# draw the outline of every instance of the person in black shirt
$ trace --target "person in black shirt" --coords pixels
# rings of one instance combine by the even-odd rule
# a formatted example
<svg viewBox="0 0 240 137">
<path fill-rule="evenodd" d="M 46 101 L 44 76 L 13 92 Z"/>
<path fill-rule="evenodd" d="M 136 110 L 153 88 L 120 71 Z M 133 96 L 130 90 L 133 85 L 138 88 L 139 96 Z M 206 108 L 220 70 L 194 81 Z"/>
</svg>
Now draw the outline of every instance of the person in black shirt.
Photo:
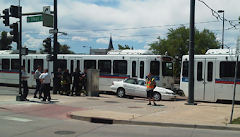
<svg viewBox="0 0 240 137">
<path fill-rule="evenodd" d="M 59 94 L 60 94 L 60 93 L 62 90 L 61 79 L 62 75 L 61 68 L 58 68 L 57 76 L 56 81 L 57 79 L 57 88 L 56 88 Z"/>
<path fill-rule="evenodd" d="M 73 97 L 73 93 L 75 90 L 75 95 L 78 96 L 80 96 L 80 87 L 79 83 L 80 85 L 80 80 L 82 76 L 80 73 L 80 70 L 77 68 L 76 68 L 74 73 L 72 75 L 74 79 L 73 82 L 72 90 L 72 94 L 71 94 Z"/>
</svg>

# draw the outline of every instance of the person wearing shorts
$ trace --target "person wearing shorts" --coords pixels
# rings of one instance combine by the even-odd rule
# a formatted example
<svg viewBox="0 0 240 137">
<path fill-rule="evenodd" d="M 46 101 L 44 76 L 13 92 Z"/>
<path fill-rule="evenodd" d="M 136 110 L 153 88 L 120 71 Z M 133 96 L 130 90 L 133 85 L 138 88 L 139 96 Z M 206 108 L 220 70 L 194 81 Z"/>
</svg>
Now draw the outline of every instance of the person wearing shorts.
<svg viewBox="0 0 240 137">
<path fill-rule="evenodd" d="M 147 79 L 146 80 L 147 88 L 146 92 L 147 90 L 147 97 L 149 101 L 150 102 L 146 105 L 151 105 L 151 99 L 152 99 L 154 106 L 158 106 L 157 105 L 154 100 L 153 91 L 156 85 L 156 83 L 154 79 L 153 77 L 152 79 L 151 73 L 148 73 Z"/>
</svg>

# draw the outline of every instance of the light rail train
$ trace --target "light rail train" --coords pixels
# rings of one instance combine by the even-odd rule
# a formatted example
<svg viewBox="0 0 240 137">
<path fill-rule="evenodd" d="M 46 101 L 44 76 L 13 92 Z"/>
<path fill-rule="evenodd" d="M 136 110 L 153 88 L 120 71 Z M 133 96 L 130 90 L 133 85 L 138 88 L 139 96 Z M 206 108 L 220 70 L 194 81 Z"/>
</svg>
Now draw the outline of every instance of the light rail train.
<svg viewBox="0 0 240 137">
<path fill-rule="evenodd" d="M 77 67 L 82 71 L 85 69 L 100 69 L 99 84 L 99 91 L 110 91 L 110 87 L 113 81 L 120 80 L 131 77 L 146 78 L 148 72 L 151 72 L 156 81 L 157 86 L 168 88 L 172 88 L 174 86 L 173 67 L 173 58 L 168 56 L 162 55 L 146 55 L 138 53 L 133 52 L 130 54 L 115 54 L 101 55 L 90 55 L 68 54 L 58 54 L 58 68 L 61 68 L 63 70 L 67 68 L 71 74 Z M 7 52 L 7 54 L 1 54 L 0 59 L 0 83 L 15 84 L 19 84 L 19 54 L 8 54 L 11 52 Z M 30 54 L 22 57 L 22 63 L 25 67 L 26 71 L 29 75 L 28 84 L 29 87 L 35 87 L 36 85 L 35 79 L 34 75 L 38 65 L 44 68 L 48 68 L 49 72 L 53 72 L 53 62 L 48 62 L 46 59 L 47 54 Z"/>
<path fill-rule="evenodd" d="M 206 101 L 215 102 L 218 100 L 231 100 L 233 99 L 234 87 L 234 80 L 235 72 L 236 58 L 234 52 L 234 51 L 226 49 L 212 49 L 207 51 L 205 55 L 195 55 L 194 58 L 194 100 L 197 101 Z M 184 55 L 182 58 L 181 76 L 180 81 L 180 89 L 184 91 L 185 96 L 188 96 L 188 80 L 189 82 L 188 75 L 189 55 Z M 236 86 L 236 94 L 235 99 L 236 101 L 240 101 L 240 62 L 238 62 L 238 72 Z"/>
</svg>

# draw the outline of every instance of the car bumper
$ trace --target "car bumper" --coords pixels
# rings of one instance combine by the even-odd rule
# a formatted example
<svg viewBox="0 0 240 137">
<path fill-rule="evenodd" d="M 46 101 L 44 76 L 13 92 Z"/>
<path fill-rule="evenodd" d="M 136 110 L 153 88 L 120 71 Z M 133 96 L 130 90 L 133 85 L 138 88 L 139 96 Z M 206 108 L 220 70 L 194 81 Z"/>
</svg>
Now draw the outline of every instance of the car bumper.
<svg viewBox="0 0 240 137">
<path fill-rule="evenodd" d="M 178 97 L 177 96 L 176 94 L 162 94 L 162 100 L 174 100 Z"/>
<path fill-rule="evenodd" d="M 116 92 L 118 87 L 112 85 L 111 87 L 110 85 L 110 91 L 117 93 Z"/>
</svg>

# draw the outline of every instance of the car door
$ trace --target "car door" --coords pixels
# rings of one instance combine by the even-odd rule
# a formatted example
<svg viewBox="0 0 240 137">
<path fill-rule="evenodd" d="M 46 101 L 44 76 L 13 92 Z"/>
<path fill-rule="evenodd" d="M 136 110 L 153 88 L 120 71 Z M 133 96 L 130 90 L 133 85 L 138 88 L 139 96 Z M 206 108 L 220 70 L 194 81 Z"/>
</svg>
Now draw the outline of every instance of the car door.
<svg viewBox="0 0 240 137">
<path fill-rule="evenodd" d="M 128 95 L 135 95 L 135 92 L 134 94 L 137 82 L 135 79 L 132 79 L 130 78 L 125 81 L 124 82 L 123 86 L 125 90 L 125 94 Z"/>
<path fill-rule="evenodd" d="M 138 80 L 138 83 L 135 89 L 135 92 L 136 96 L 145 97 L 146 97 L 147 93 L 146 92 L 146 82 L 143 80 Z"/>
</svg>

